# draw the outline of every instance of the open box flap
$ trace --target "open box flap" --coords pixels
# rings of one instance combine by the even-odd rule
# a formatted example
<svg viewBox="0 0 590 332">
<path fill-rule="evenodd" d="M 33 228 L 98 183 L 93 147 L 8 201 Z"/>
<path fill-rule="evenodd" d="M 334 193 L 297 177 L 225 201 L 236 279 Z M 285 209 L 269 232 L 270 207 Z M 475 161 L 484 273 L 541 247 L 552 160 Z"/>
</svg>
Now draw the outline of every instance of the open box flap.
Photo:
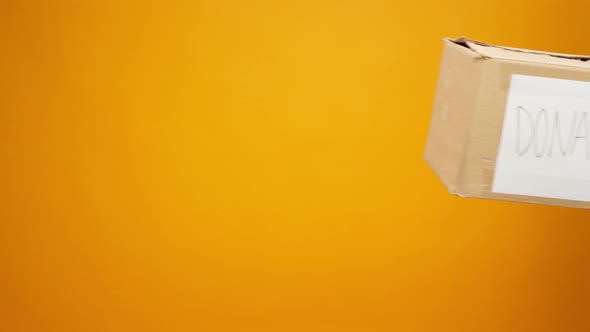
<svg viewBox="0 0 590 332">
<path fill-rule="evenodd" d="M 568 66 L 590 68 L 590 56 L 576 55 L 537 51 L 493 45 L 461 37 L 450 41 L 466 47 L 485 58 L 530 62 Z"/>
</svg>

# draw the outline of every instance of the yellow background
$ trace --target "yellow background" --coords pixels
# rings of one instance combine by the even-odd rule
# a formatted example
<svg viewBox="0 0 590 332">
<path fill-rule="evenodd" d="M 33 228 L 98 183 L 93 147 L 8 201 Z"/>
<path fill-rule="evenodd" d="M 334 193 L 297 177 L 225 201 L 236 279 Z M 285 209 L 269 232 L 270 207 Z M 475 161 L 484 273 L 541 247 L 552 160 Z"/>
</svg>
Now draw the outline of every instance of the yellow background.
<svg viewBox="0 0 590 332">
<path fill-rule="evenodd" d="M 492 43 L 561 52 L 590 54 L 587 26 L 589 3 L 542 1 L 257 1 L 3 0 L 0 9 L 0 332 L 136 331 L 590 331 L 590 211 L 456 198 L 449 194 L 422 160 L 444 36 L 465 35 Z"/>
</svg>

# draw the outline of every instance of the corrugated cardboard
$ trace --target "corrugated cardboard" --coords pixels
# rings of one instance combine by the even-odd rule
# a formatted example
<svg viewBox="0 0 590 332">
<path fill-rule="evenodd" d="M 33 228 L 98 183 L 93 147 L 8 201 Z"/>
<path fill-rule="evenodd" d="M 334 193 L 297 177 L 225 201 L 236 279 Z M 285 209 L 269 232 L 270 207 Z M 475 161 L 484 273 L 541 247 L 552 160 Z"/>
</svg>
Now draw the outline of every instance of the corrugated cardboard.
<svg viewBox="0 0 590 332">
<path fill-rule="evenodd" d="M 590 57 L 534 51 L 492 45 L 464 38 L 445 40 L 439 79 L 433 109 L 432 119 L 425 152 L 425 159 L 451 193 L 461 196 L 583 208 L 590 208 L 590 201 L 563 199 L 552 197 L 493 192 L 494 180 L 506 112 L 516 112 L 516 110 L 507 110 L 507 102 L 513 75 L 522 75 L 538 77 L 590 82 Z M 550 179 L 555 184 L 563 179 L 572 183 L 578 183 L 575 177 L 568 174 L 568 167 L 564 167 L 562 171 L 552 174 Z M 543 157 L 525 156 L 535 163 L 555 161 L 550 158 Z M 574 161 L 574 157 L 566 156 L 579 166 L 585 161 Z M 544 124 L 545 118 L 532 120 Z M 583 143 L 587 141 L 580 140 L 579 149 L 583 149 Z M 583 135 L 579 134 L 571 139 L 575 141 Z M 588 161 L 588 173 L 590 177 L 590 161 Z M 539 186 L 543 186 L 543 181 L 539 181 Z M 523 149 L 514 152 L 520 153 Z"/>
</svg>

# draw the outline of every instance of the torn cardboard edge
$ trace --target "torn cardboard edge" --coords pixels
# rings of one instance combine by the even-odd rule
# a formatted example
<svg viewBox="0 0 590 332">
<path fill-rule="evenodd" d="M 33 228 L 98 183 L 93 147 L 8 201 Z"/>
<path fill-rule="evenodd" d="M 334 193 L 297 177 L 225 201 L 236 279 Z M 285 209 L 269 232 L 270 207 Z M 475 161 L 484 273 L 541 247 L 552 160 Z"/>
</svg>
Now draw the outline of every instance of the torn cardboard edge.
<svg viewBox="0 0 590 332">
<path fill-rule="evenodd" d="M 586 68 L 590 68 L 590 56 L 582 55 L 574 55 L 561 53 L 537 51 L 525 49 L 494 45 L 463 37 L 457 38 L 445 38 L 444 40 L 466 48 L 476 54 L 483 58 L 491 58 L 512 61 L 521 61 L 548 64 Z"/>
</svg>

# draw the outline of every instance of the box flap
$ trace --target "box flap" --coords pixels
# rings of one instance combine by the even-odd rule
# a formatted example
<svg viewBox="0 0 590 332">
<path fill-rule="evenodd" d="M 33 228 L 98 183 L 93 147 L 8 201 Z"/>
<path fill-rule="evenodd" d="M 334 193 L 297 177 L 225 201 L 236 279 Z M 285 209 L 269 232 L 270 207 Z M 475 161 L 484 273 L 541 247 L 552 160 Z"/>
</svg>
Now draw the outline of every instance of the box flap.
<svg viewBox="0 0 590 332">
<path fill-rule="evenodd" d="M 462 37 L 452 40 L 454 42 L 468 48 L 485 58 L 501 59 L 506 60 L 529 62 L 567 66 L 586 68 L 590 68 L 590 56 L 575 55 L 537 51 L 493 45 Z"/>
</svg>

